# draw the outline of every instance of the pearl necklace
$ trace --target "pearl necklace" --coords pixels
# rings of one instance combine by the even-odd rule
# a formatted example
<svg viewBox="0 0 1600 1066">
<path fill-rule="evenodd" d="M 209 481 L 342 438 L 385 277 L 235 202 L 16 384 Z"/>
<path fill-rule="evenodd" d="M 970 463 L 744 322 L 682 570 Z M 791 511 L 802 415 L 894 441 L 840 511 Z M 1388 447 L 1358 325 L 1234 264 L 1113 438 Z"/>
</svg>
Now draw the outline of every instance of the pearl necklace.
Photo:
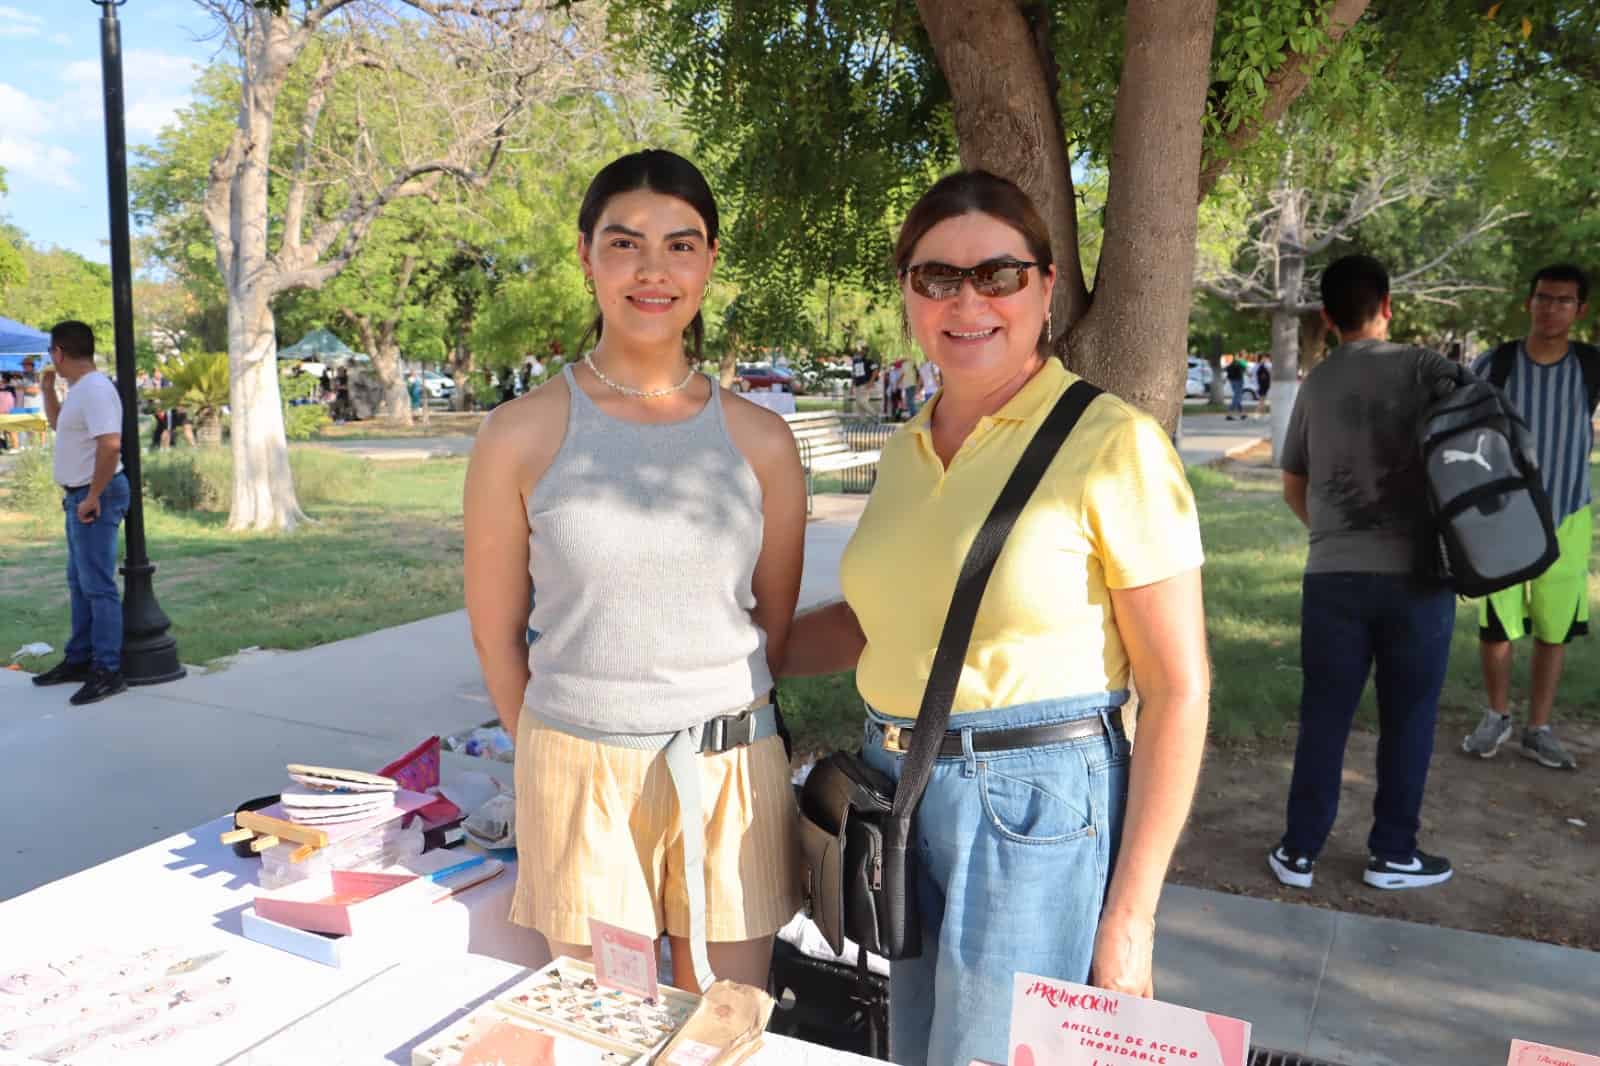
<svg viewBox="0 0 1600 1066">
<path fill-rule="evenodd" d="M 684 378 L 677 385 L 655 390 L 642 390 L 614 381 L 601 372 L 592 359 L 592 350 L 584 355 L 584 363 L 601 382 L 613 390 L 628 396 L 647 399 L 664 397 L 678 392 L 687 387 L 696 375 L 694 367 L 690 366 Z"/>
</svg>

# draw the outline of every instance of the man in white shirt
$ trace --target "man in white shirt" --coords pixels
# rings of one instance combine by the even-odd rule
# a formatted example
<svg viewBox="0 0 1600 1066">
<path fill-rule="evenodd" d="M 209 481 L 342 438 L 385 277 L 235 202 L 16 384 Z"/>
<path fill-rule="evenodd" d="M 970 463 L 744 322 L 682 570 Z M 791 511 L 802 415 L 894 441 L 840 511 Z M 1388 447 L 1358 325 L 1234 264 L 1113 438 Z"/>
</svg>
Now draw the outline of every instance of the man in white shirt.
<svg viewBox="0 0 1600 1066">
<path fill-rule="evenodd" d="M 54 478 L 63 491 L 68 558 L 67 571 L 71 608 L 71 634 L 61 663 L 32 679 L 36 685 L 82 684 L 69 701 L 74 705 L 91 704 L 128 688 L 120 668 L 123 633 L 122 607 L 115 577 L 119 527 L 129 507 L 130 489 L 121 464 L 122 406 L 115 384 L 95 368 L 93 330 L 81 322 L 65 321 L 52 328 L 50 352 L 53 366 L 42 373 L 45 414 L 55 434 Z M 54 381 L 57 374 L 69 384 L 66 399 L 58 401 Z"/>
</svg>

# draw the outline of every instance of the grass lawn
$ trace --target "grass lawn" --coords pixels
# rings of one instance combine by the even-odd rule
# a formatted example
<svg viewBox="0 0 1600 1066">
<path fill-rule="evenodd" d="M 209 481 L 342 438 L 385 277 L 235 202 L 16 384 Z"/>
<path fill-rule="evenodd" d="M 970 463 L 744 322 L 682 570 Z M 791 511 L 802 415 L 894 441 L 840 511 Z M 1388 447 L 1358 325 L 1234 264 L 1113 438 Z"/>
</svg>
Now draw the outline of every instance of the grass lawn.
<svg viewBox="0 0 1600 1066">
<path fill-rule="evenodd" d="M 293 649 L 320 644 L 460 608 L 461 496 L 465 459 L 375 463 L 307 509 L 315 522 L 293 536 L 228 534 L 219 513 L 178 513 L 147 506 L 147 526 L 160 600 L 172 620 L 184 661 L 201 664 L 251 646 Z M 1305 534 L 1281 502 L 1275 470 L 1236 467 L 1233 473 L 1198 467 L 1189 472 L 1199 505 L 1208 559 L 1205 574 L 1210 645 L 1215 671 L 1212 732 L 1221 740 L 1278 734 L 1295 719 L 1299 693 L 1299 586 L 1305 555 Z M 8 610 L 0 613 L 0 657 L 38 639 L 61 647 L 68 615 L 59 517 L 30 518 L 8 505 L 0 481 L 0 584 Z M 820 750 L 855 742 L 861 717 L 850 674 L 783 683 L 784 708 L 802 750 Z M 1452 711 L 1472 714 L 1481 704 L 1475 604 L 1460 605 L 1444 703 Z M 1568 658 L 1557 715 L 1600 718 L 1600 661 L 1580 642 Z M 1514 693 L 1526 698 L 1527 653 L 1520 649 Z M 23 661 L 24 668 L 40 669 L 52 659 Z M 1591 575 L 1591 602 L 1600 586 Z"/>
<path fill-rule="evenodd" d="M 315 521 L 292 535 L 227 533 L 223 513 L 174 513 L 146 502 L 146 527 L 159 601 L 171 620 L 184 662 L 201 664 L 251 646 L 293 649 L 317 645 L 461 608 L 461 492 L 466 460 L 371 463 L 370 477 L 304 509 Z M 66 638 L 65 550 L 59 517 L 35 518 L 17 513 L 0 499 L 0 583 L 8 609 L 0 614 L 0 662 L 25 643 L 43 640 L 60 649 Z M 58 656 L 22 660 L 25 669 L 41 669 Z M 362 461 L 335 456 L 331 461 L 360 465 Z"/>
</svg>

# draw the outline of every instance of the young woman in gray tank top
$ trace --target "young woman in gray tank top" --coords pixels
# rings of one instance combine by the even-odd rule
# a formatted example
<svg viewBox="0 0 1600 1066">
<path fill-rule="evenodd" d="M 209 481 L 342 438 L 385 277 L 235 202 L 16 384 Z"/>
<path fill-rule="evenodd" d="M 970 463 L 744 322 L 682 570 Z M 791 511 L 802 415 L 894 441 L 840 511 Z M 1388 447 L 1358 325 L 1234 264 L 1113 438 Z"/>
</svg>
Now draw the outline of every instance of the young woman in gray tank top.
<svg viewBox="0 0 1600 1066">
<path fill-rule="evenodd" d="M 478 433 L 465 490 L 465 586 L 473 637 L 496 712 L 516 741 L 518 882 L 511 919 L 544 932 L 554 953 L 588 957 L 591 919 L 672 941 L 675 984 L 694 989 L 715 976 L 764 985 L 774 935 L 800 907 L 794 808 L 788 764 L 769 695 L 783 656 L 801 578 L 805 515 L 803 474 L 792 434 L 781 417 L 735 396 L 697 371 L 704 335 L 699 308 L 717 256 L 718 215 L 710 190 L 694 165 L 667 151 L 645 151 L 617 159 L 595 176 L 579 212 L 578 257 L 597 306 L 593 350 L 538 389 L 495 410 Z"/>
</svg>

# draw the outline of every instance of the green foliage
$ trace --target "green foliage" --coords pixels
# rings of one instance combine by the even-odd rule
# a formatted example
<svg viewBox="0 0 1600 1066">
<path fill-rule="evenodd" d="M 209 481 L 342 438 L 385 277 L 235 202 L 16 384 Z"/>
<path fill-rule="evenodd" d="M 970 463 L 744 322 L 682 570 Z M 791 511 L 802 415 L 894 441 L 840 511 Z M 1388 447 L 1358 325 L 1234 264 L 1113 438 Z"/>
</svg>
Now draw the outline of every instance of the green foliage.
<svg viewBox="0 0 1600 1066">
<path fill-rule="evenodd" d="M 44 447 L 35 447 L 24 450 L 16 456 L 5 477 L 6 508 L 45 518 L 60 514 L 62 494 L 54 479 L 52 450 Z"/>
<path fill-rule="evenodd" d="M 228 506 L 231 481 L 231 457 L 227 451 L 219 448 L 180 450 L 174 448 L 145 455 L 141 472 L 143 492 L 146 498 L 174 511 L 217 511 Z"/>
<path fill-rule="evenodd" d="M 8 284 L 0 277 L 0 314 L 45 331 L 60 320 L 75 319 L 87 323 L 95 333 L 98 349 L 109 352 L 113 344 L 110 269 L 63 248 L 44 248 L 31 244 L 20 230 L 8 223 L 0 222 L 0 253 L 0 271 L 11 271 L 13 278 Z"/>
<path fill-rule="evenodd" d="M 163 409 L 185 408 L 198 423 L 218 414 L 230 401 L 230 370 L 227 352 L 197 352 L 180 356 L 164 364 L 163 375 L 168 383 L 166 387 L 155 391 L 154 397 Z"/>
<path fill-rule="evenodd" d="M 194 449 L 169 449 L 149 455 L 142 470 L 145 496 L 176 512 L 221 512 L 229 506 L 232 488 L 232 462 L 229 450 L 213 446 Z M 305 505 L 345 502 L 363 493 L 375 477 L 371 462 L 321 448 L 294 448 L 289 453 L 298 499 Z"/>
<path fill-rule="evenodd" d="M 285 417 L 285 431 L 287 439 L 291 441 L 304 441 L 312 439 L 324 428 L 332 423 L 326 407 L 320 404 L 306 404 L 287 407 Z"/>
</svg>

